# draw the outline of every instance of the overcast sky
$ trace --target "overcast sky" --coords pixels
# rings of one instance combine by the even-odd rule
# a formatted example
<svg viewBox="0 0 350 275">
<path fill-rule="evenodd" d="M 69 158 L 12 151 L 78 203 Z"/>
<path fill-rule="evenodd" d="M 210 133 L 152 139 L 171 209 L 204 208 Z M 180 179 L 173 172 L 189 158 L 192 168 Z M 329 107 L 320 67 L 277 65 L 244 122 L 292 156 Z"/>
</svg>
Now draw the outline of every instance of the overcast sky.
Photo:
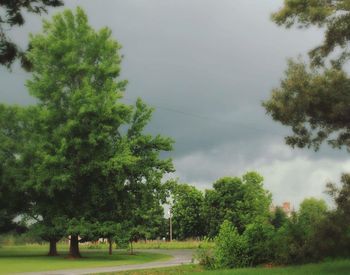
<svg viewBox="0 0 350 275">
<path fill-rule="evenodd" d="M 272 192 L 275 204 L 290 200 L 295 207 L 306 197 L 326 198 L 323 191 L 327 181 L 339 181 L 340 173 L 350 171 L 350 162 L 347 153 L 325 147 L 319 152 L 291 149 L 284 144 L 284 136 L 290 131 L 266 115 L 260 103 L 269 97 L 271 89 L 277 87 L 286 67 L 286 59 L 305 53 L 322 40 L 322 31 L 317 29 L 303 30 L 286 30 L 270 22 L 270 14 L 281 6 L 282 0 L 116 0 L 66 0 L 66 7 L 73 8 L 78 5 L 84 8 L 92 25 L 97 29 L 106 26 L 112 29 L 114 38 L 123 45 L 122 78 L 130 80 L 126 95 L 129 103 L 139 96 L 157 109 L 147 131 L 172 137 L 176 142 L 172 156 L 177 170 L 174 176 L 187 183 L 193 184 L 202 189 L 209 188 L 214 181 L 223 176 L 239 176 L 247 171 L 255 170 L 264 176 L 266 188 Z M 11 73 L 0 67 L 0 102 L 26 104 L 33 102 L 27 93 L 24 83 L 29 76 L 16 66 Z M 25 27 L 12 31 L 13 38 L 25 47 L 30 32 L 35 33 L 40 31 L 42 18 L 28 16 Z M 54 9 L 47 17 L 61 9 Z"/>
</svg>

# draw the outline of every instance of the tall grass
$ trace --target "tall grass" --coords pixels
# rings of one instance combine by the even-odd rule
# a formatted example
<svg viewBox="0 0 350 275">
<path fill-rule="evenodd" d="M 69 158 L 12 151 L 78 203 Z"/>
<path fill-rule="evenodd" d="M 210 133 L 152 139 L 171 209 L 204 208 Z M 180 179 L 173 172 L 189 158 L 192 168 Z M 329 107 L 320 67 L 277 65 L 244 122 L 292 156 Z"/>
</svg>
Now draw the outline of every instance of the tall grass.
<svg viewBox="0 0 350 275">
<path fill-rule="evenodd" d="M 196 249 L 204 246 L 210 248 L 214 246 L 214 243 L 212 242 L 194 240 L 178 241 L 171 241 L 173 242 L 166 241 L 162 241 L 154 240 L 152 241 L 143 241 L 135 242 L 133 245 L 135 249 Z"/>
</svg>

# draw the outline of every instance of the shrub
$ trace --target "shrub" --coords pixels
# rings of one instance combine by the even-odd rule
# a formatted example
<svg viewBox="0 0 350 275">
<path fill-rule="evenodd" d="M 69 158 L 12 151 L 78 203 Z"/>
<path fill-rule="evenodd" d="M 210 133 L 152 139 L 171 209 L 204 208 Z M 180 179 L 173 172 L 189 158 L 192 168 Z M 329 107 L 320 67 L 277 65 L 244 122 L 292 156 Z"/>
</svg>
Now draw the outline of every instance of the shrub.
<svg viewBox="0 0 350 275">
<path fill-rule="evenodd" d="M 203 266 L 207 269 L 214 269 L 214 263 L 213 248 L 213 244 L 212 240 L 208 238 L 204 238 L 204 239 L 199 245 L 194 256 L 194 260 L 198 261 L 199 264 Z"/>
<path fill-rule="evenodd" d="M 237 229 L 233 226 L 231 222 L 225 220 L 221 225 L 219 233 L 215 239 L 215 243 L 216 245 L 214 251 L 214 262 L 215 268 L 221 269 L 222 268 L 244 267 L 249 264 L 248 249 L 248 245 L 247 241 L 243 235 L 239 235 Z"/>
<path fill-rule="evenodd" d="M 271 262 L 273 255 L 273 239 L 275 231 L 273 225 L 266 223 L 255 223 L 247 226 L 246 230 L 244 231 L 243 236 L 247 243 L 247 252 L 249 256 L 250 265 L 255 266 L 259 264 Z"/>
<path fill-rule="evenodd" d="M 195 256 L 194 254 L 194 259 L 198 261 L 199 264 L 203 266 L 207 269 L 214 269 L 215 265 L 215 260 L 214 258 L 212 249 L 211 249 L 207 247 L 199 247 L 196 251 Z"/>
</svg>

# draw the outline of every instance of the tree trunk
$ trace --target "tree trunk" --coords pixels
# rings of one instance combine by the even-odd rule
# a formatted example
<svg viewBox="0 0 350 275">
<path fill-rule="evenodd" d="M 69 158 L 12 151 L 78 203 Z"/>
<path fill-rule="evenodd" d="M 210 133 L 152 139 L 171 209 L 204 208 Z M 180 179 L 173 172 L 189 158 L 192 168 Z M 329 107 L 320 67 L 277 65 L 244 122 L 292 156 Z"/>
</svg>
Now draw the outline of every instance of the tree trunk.
<svg viewBox="0 0 350 275">
<path fill-rule="evenodd" d="M 108 239 L 109 249 L 109 255 L 112 255 L 112 241 L 109 237 Z"/>
<path fill-rule="evenodd" d="M 81 258 L 81 255 L 79 251 L 79 240 L 77 235 L 71 235 L 70 239 L 70 243 L 69 256 L 71 258 Z"/>
<path fill-rule="evenodd" d="M 50 239 L 49 242 L 49 251 L 48 256 L 58 256 L 57 249 L 57 241 L 54 239 Z"/>
</svg>

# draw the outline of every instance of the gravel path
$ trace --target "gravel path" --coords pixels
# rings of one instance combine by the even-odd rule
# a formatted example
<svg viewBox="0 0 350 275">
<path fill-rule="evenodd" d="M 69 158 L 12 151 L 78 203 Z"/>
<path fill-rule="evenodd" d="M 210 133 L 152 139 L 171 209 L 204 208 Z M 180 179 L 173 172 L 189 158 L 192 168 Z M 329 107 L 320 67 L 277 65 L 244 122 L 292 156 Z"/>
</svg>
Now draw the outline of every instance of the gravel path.
<svg viewBox="0 0 350 275">
<path fill-rule="evenodd" d="M 73 269 L 59 270 L 43 272 L 38 272 L 18 273 L 16 274 L 29 275 L 55 275 L 90 274 L 96 273 L 115 272 L 131 270 L 144 269 L 167 267 L 176 266 L 184 264 L 188 264 L 192 262 L 192 258 L 194 250 L 188 249 L 175 250 L 175 249 L 170 250 L 156 249 L 148 249 L 146 250 L 138 250 L 136 251 L 151 252 L 165 254 L 173 256 L 170 260 L 164 261 L 158 261 L 141 264 L 125 265 L 121 266 L 99 267 L 95 268 Z"/>
</svg>

